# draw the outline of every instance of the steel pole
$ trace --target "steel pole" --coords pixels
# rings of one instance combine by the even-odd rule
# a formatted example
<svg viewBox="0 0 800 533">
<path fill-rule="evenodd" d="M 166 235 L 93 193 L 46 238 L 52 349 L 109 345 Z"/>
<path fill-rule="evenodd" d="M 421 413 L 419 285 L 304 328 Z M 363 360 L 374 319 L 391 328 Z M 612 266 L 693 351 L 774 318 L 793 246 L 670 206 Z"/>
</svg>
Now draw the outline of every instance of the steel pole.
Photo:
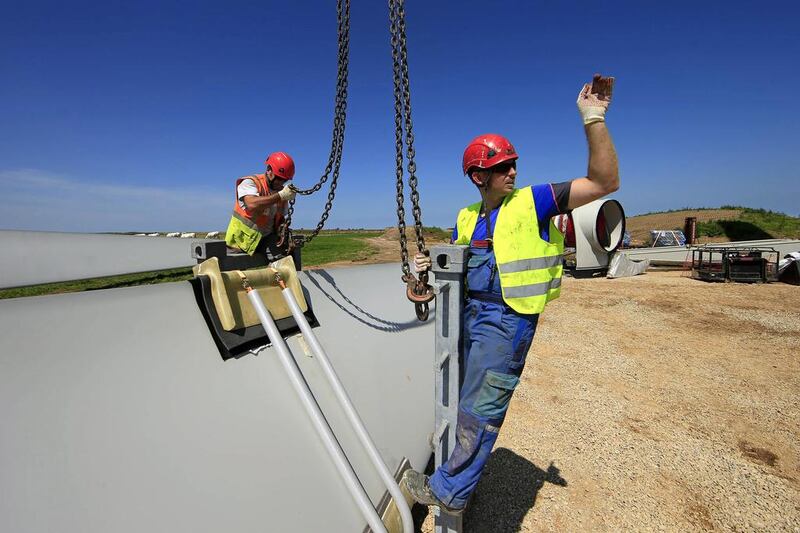
<svg viewBox="0 0 800 533">
<path fill-rule="evenodd" d="M 279 356 L 281 362 L 290 379 L 290 383 L 301 400 L 303 406 L 311 419 L 312 423 L 324 446 L 334 463 L 348 490 L 361 511 L 367 522 L 374 532 L 387 533 L 385 526 L 379 516 L 352 468 L 312 394 L 305 382 L 290 351 L 257 291 L 247 286 L 247 295 Z"/>
<path fill-rule="evenodd" d="M 390 472 L 351 401 L 327 355 L 302 312 L 291 290 L 284 286 L 281 292 L 292 313 L 305 339 L 309 344 L 321 365 L 323 371 L 354 430 L 358 438 L 366 450 L 371 461 L 378 471 L 381 478 L 388 491 L 394 500 L 402 519 L 404 533 L 413 533 L 414 525 L 410 509 L 396 481 Z"/>
</svg>

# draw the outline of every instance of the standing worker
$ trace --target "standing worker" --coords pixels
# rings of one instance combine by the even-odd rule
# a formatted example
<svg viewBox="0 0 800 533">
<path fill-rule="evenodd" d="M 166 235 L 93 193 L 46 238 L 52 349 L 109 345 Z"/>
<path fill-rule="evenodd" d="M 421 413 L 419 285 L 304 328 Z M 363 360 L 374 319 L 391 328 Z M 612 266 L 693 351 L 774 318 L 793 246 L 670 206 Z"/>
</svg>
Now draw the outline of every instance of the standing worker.
<svg viewBox="0 0 800 533">
<path fill-rule="evenodd" d="M 295 198 L 296 190 L 286 183 L 294 178 L 295 164 L 291 157 L 284 152 L 276 152 L 269 155 L 265 162 L 266 168 L 265 173 L 239 178 L 236 182 L 236 199 L 232 216 L 226 234 L 226 242 L 229 247 L 240 249 L 250 255 L 257 253 L 264 254 L 270 263 L 288 255 L 287 246 L 278 246 L 279 236 L 278 231 L 286 213 L 289 201 Z"/>
<path fill-rule="evenodd" d="M 451 513 L 462 512 L 478 482 L 496 440 L 514 390 L 519 381 L 540 315 L 547 302 L 559 297 L 562 271 L 563 236 L 550 221 L 551 217 L 571 210 L 616 191 L 619 187 L 618 167 L 616 153 L 605 122 L 605 114 L 610 102 L 614 79 L 595 75 L 593 83 L 585 85 L 579 94 L 577 104 L 583 121 L 589 148 L 587 176 L 569 181 L 515 188 L 517 152 L 509 140 L 498 134 L 480 135 L 470 142 L 463 155 L 463 172 L 479 190 L 481 201 L 462 209 L 458 215 L 452 238 L 454 244 L 470 245 L 466 279 L 468 292 L 464 310 L 462 376 L 455 445 L 448 461 L 437 469 L 430 478 L 414 470 L 406 471 L 402 483 L 417 502 L 427 505 L 436 505 Z M 431 258 L 419 253 L 414 259 L 417 272 L 430 269 Z"/>
</svg>

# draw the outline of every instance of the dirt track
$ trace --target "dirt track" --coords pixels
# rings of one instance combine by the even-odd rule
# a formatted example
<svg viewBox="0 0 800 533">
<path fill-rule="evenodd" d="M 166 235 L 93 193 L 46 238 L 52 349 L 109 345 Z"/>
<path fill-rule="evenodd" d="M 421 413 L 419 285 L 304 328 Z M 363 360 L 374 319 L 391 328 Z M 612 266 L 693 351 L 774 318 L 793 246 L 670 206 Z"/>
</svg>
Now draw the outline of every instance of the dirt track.
<svg viewBox="0 0 800 533">
<path fill-rule="evenodd" d="M 800 288 L 788 285 L 705 284 L 670 271 L 617 280 L 565 280 L 562 298 L 550 305 L 541 322 L 524 373 L 492 457 L 465 517 L 465 532 L 560 531 L 800 531 L 800 307 Z M 433 531 L 429 516 L 421 531 Z"/>
<path fill-rule="evenodd" d="M 687 278 L 683 272 L 651 272 L 633 279 L 565 279 L 562 297 L 551 304 L 541 320 L 526 367 L 492 457 L 464 519 L 465 532 L 564 531 L 800 531 L 800 287 L 784 285 L 709 284 Z M 379 238 L 380 252 L 364 262 L 398 261 L 397 242 Z M 420 531 L 433 531 L 430 515 Z"/>
</svg>

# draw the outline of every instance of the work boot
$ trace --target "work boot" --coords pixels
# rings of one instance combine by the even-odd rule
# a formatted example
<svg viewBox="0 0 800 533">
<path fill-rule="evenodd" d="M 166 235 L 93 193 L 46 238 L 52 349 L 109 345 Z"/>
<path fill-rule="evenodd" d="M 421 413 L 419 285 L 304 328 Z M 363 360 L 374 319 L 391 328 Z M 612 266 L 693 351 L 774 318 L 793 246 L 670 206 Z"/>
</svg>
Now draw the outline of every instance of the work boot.
<svg viewBox="0 0 800 533">
<path fill-rule="evenodd" d="M 429 482 L 429 477 L 412 469 L 408 469 L 404 473 L 400 484 L 412 497 L 417 502 L 424 505 L 434 505 L 451 514 L 460 514 L 464 509 L 451 508 L 438 499 L 431 489 Z"/>
</svg>

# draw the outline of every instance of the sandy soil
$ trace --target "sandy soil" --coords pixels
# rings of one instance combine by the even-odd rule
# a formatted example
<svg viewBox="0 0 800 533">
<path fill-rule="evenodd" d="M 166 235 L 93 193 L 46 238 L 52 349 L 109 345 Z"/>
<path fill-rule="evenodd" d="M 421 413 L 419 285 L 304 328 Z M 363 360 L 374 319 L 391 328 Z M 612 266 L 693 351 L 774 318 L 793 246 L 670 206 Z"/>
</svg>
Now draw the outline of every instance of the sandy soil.
<svg viewBox="0 0 800 533">
<path fill-rule="evenodd" d="M 565 279 L 562 298 L 550 304 L 542 319 L 523 375 L 491 459 L 464 518 L 464 532 L 567 531 L 800 531 L 800 287 L 783 284 L 711 284 L 693 280 L 681 272 L 652 272 L 628 279 Z M 378 237 L 373 244 L 381 250 L 366 262 L 398 261 L 397 241 Z M 430 514 L 421 525 L 422 532 L 434 531 Z"/>
<path fill-rule="evenodd" d="M 627 279 L 565 279 L 562 298 L 552 303 L 541 320 L 524 374 L 489 464 L 463 520 L 465 532 L 563 531 L 800 531 L 800 300 L 800 287 L 785 285 L 710 284 L 689 279 L 679 272 L 660 272 Z M 432 531 L 432 518 L 427 516 L 421 531 Z"/>
<path fill-rule="evenodd" d="M 800 531 L 800 287 L 778 283 L 753 285 L 694 281 L 681 272 L 652 272 L 630 279 L 565 279 L 562 298 L 550 304 L 540 323 L 527 364 L 493 454 L 464 518 L 465 532 L 562 531 Z M 398 261 L 397 241 L 377 237 L 372 244 L 380 249 L 368 262 Z M 420 527 L 423 532 L 433 531 L 430 515 Z"/>
</svg>

